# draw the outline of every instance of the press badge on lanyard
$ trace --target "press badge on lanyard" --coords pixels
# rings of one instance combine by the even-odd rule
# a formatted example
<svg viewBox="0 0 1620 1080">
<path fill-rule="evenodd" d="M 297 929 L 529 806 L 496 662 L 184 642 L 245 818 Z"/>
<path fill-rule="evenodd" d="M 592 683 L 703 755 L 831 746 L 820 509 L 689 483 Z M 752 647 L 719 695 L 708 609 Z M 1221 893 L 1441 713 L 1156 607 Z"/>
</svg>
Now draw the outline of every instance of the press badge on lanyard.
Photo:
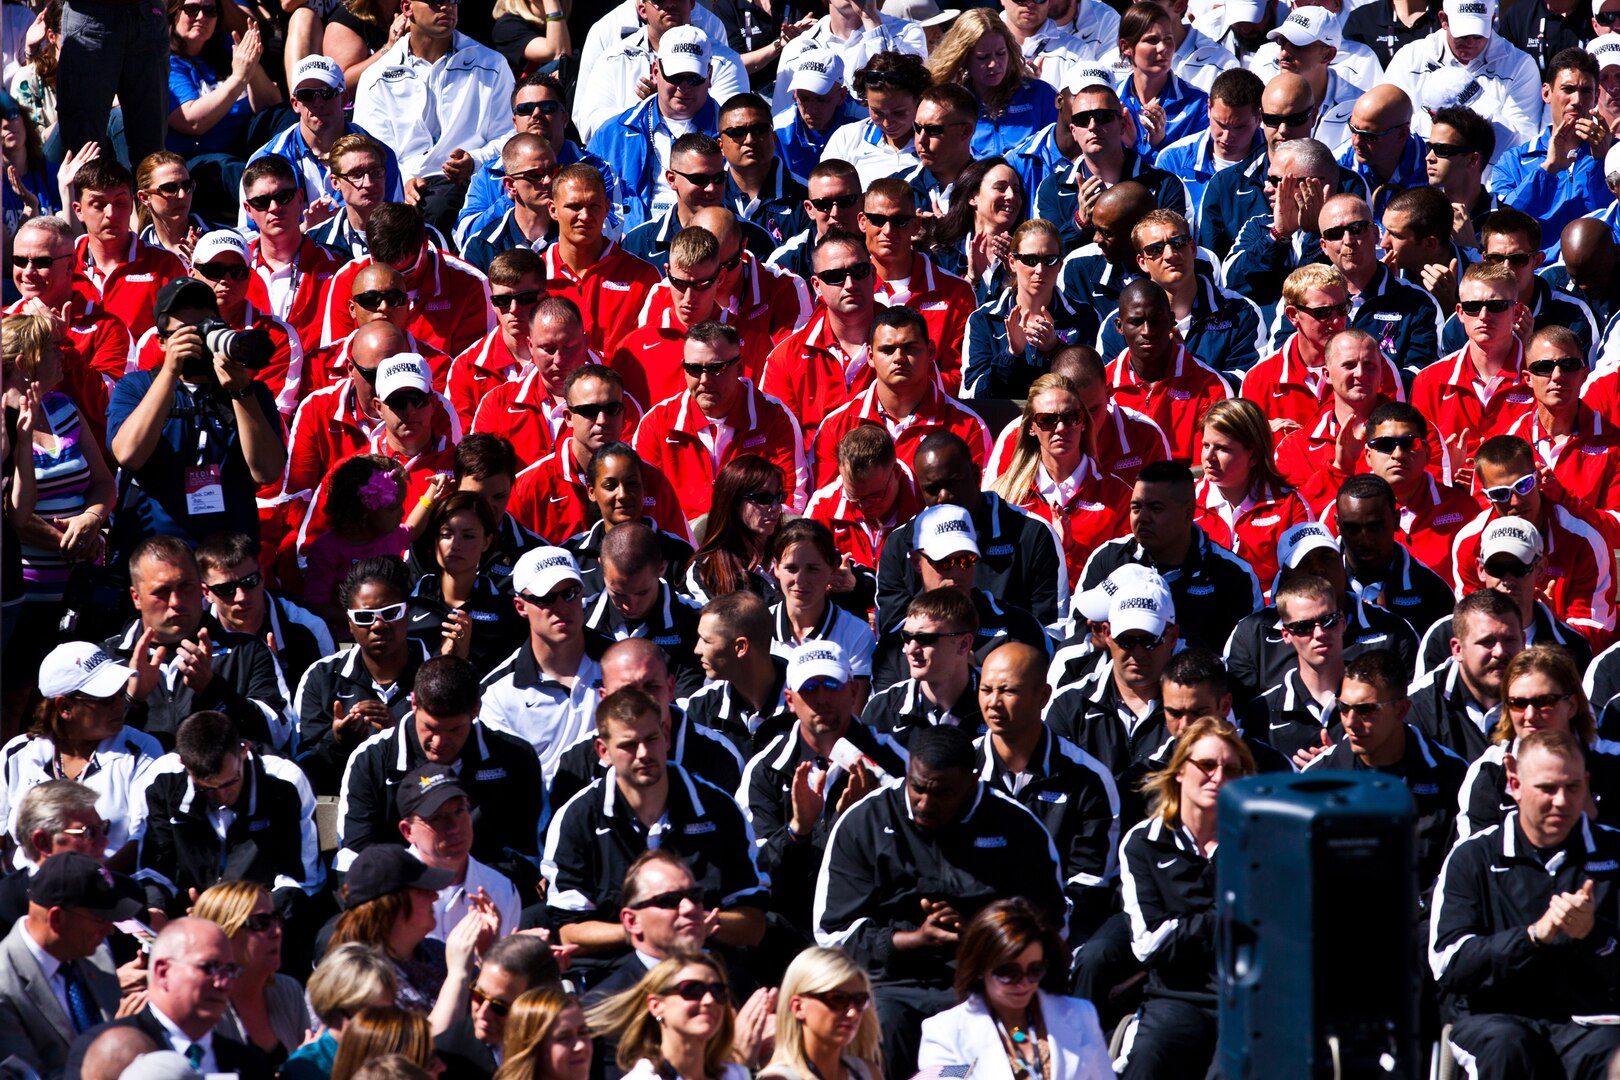
<svg viewBox="0 0 1620 1080">
<path fill-rule="evenodd" d="M 205 428 L 199 435 L 199 465 L 185 469 L 185 488 L 187 512 L 192 515 L 222 513 L 226 510 L 220 465 L 201 463 L 207 449 L 208 432 Z"/>
</svg>

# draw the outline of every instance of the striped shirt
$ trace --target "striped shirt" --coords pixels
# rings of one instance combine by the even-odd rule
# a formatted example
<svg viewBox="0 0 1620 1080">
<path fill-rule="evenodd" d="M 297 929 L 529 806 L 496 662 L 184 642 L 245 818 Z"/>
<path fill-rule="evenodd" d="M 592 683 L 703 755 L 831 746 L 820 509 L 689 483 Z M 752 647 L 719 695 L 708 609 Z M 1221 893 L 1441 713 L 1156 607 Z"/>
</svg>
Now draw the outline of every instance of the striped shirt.
<svg viewBox="0 0 1620 1080">
<path fill-rule="evenodd" d="M 86 495 L 91 482 L 91 473 L 81 445 L 82 431 L 80 415 L 72 400 L 62 393 L 50 392 L 42 400 L 49 430 L 56 436 L 56 450 L 47 450 L 36 441 L 32 449 L 37 489 L 36 516 L 46 520 L 64 520 L 81 514 L 86 508 Z M 20 544 L 27 600 L 38 602 L 61 601 L 71 564 L 60 550 Z"/>
</svg>

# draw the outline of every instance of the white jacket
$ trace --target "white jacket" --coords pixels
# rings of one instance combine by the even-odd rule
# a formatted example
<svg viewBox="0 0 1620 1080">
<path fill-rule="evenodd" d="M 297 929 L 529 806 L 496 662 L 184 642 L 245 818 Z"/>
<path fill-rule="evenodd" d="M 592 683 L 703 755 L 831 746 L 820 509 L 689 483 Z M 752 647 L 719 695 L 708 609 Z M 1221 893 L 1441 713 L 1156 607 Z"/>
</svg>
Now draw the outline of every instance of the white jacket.
<svg viewBox="0 0 1620 1080">
<path fill-rule="evenodd" d="M 1493 35 L 1484 52 L 1468 66 L 1461 65 L 1448 46 L 1443 28 L 1400 48 L 1391 59 L 1382 81 L 1402 88 L 1414 104 L 1414 133 L 1427 137 L 1429 120 L 1423 86 L 1426 79 L 1440 69 L 1459 69 L 1474 77 L 1460 101 L 1495 124 L 1505 125 L 1515 136 L 1509 145 L 1532 141 L 1541 133 L 1543 108 L 1540 90 L 1542 82 L 1534 59 L 1499 35 Z"/>
<path fill-rule="evenodd" d="M 953 1008 L 923 1021 L 918 1059 L 918 1068 L 976 1063 L 971 1080 L 1013 1080 L 1012 1069 L 994 1021 L 982 996 L 975 994 Z M 1051 1043 L 1053 1074 L 1046 1080 L 1112 1080 L 1114 1074 L 1094 1005 L 1083 999 L 1055 996 L 1039 990 L 1038 997 L 1045 1028 Z"/>
<path fill-rule="evenodd" d="M 408 35 L 386 50 L 361 76 L 355 95 L 354 122 L 396 153 L 403 176 L 410 178 L 441 173 L 443 163 L 456 148 L 465 150 L 482 166 L 495 158 L 512 132 L 510 104 L 515 77 L 502 55 L 456 31 L 451 52 L 432 65 L 410 53 Z"/>
</svg>

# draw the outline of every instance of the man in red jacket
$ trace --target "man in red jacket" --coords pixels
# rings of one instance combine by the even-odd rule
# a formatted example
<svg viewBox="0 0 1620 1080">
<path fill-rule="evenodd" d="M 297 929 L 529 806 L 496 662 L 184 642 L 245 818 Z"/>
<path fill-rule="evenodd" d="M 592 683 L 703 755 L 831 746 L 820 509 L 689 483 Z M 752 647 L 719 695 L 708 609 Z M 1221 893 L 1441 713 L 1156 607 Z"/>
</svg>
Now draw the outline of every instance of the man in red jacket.
<svg viewBox="0 0 1620 1080">
<path fill-rule="evenodd" d="M 1274 452 L 1279 472 L 1296 488 L 1314 512 L 1321 513 L 1324 504 L 1334 499 L 1343 482 L 1356 472 L 1361 460 L 1367 421 L 1374 408 L 1388 399 L 1380 391 L 1386 362 L 1375 338 L 1363 331 L 1351 328 L 1340 331 L 1329 342 L 1323 359 L 1330 397 L 1304 426 L 1281 437 Z"/>
<path fill-rule="evenodd" d="M 699 323 L 688 334 L 683 365 L 687 390 L 652 407 L 637 428 L 634 445 L 642 459 L 674 479 L 681 504 L 689 521 L 709 513 L 715 478 L 728 461 L 743 454 L 760 456 L 781 467 L 788 508 L 802 513 L 810 493 L 803 437 L 793 414 L 780 402 L 756 389 L 740 372 L 740 346 L 736 329 L 716 322 Z"/>
<path fill-rule="evenodd" d="M 447 392 L 465 430 L 471 430 L 480 401 L 494 386 L 519 381 L 531 366 L 529 328 L 533 312 L 543 296 L 543 269 L 538 255 L 528 248 L 517 248 L 497 254 L 489 264 L 490 299 L 496 314 L 497 326 L 456 357 L 450 365 Z"/>
<path fill-rule="evenodd" d="M 251 274 L 247 299 L 258 309 L 286 322 L 312 353 L 318 343 L 326 284 L 342 265 L 339 259 L 304 233 L 302 223 L 307 204 L 303 186 L 288 159 L 270 153 L 248 164 L 242 177 L 243 205 L 247 217 L 258 231 L 249 245 Z"/>
<path fill-rule="evenodd" d="M 873 424 L 860 424 L 846 433 L 836 446 L 836 477 L 812 495 L 805 515 L 826 525 L 832 531 L 838 553 L 875 572 L 885 538 L 899 525 L 911 520 L 925 505 L 911 471 L 897 460 L 894 442 L 883 428 Z"/>
<path fill-rule="evenodd" d="M 1144 278 L 1132 282 L 1121 291 L 1115 325 L 1126 342 L 1126 349 L 1108 365 L 1108 380 L 1114 404 L 1138 411 L 1156 423 L 1169 442 L 1172 459 L 1188 463 L 1202 460 L 1202 430 L 1199 421 L 1210 405 L 1232 395 L 1224 378 L 1177 342 L 1174 319 L 1167 294 L 1149 279 Z"/>
<path fill-rule="evenodd" d="M 1620 516 L 1620 432 L 1579 399 L 1587 372 L 1586 353 L 1573 331 L 1554 323 L 1537 330 L 1526 352 L 1525 361 L 1528 382 L 1537 406 L 1517 421 L 1508 431 L 1532 444 L 1539 462 L 1548 464 L 1562 489 L 1596 509 Z"/>
<path fill-rule="evenodd" d="M 544 252 L 546 292 L 571 299 L 582 313 L 590 348 L 599 355 L 610 356 L 624 336 L 635 328 L 647 296 L 661 278 L 654 266 L 628 253 L 604 235 L 609 202 L 602 174 L 593 166 L 580 162 L 562 168 L 553 180 L 551 215 L 558 228 L 557 242 Z"/>
<path fill-rule="evenodd" d="M 428 363 L 436 387 L 441 393 L 446 389 L 451 358 L 410 331 L 412 308 L 404 277 L 394 268 L 383 263 L 373 263 L 352 276 L 345 308 L 356 329 L 374 321 L 386 321 L 405 333 L 409 347 L 404 350 L 422 355 Z M 306 363 L 309 374 L 308 391 L 317 390 L 347 378 L 351 333 L 333 344 L 318 349 Z"/>
<path fill-rule="evenodd" d="M 746 338 L 763 327 L 773 346 L 808 322 L 812 308 L 812 298 L 806 283 L 796 274 L 786 269 L 763 262 L 746 250 L 742 229 L 734 213 L 722 207 L 700 209 L 692 216 L 692 223 L 710 231 L 719 242 L 721 267 L 717 291 L 724 322 L 737 326 L 740 334 Z M 757 371 L 749 376 L 757 381 Z"/>
<path fill-rule="evenodd" d="M 155 307 L 158 291 L 169 281 L 186 276 L 185 265 L 169 251 L 142 243 L 131 228 L 135 184 L 131 173 L 111 157 L 101 157 L 82 167 L 73 178 L 73 210 L 86 230 L 75 248 L 75 290 L 88 302 L 95 303 L 121 319 L 131 334 L 137 337 L 155 325 Z"/>
</svg>

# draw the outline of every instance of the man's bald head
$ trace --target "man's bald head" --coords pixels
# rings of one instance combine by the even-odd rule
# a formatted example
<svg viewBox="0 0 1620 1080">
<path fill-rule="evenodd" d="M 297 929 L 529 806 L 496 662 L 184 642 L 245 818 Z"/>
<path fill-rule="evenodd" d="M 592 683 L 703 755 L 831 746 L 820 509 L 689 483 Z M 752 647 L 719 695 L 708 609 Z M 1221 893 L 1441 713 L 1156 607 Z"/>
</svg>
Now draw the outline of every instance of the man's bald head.
<svg viewBox="0 0 1620 1080">
<path fill-rule="evenodd" d="M 1115 185 L 1099 196 L 1092 212 L 1092 220 L 1097 242 L 1110 261 L 1117 265 L 1135 266 L 1135 254 L 1131 239 L 1132 232 L 1143 218 L 1157 207 L 1154 196 L 1146 187 L 1133 181 L 1126 181 Z"/>
<path fill-rule="evenodd" d="M 1382 130 L 1410 124 L 1413 117 L 1413 105 L 1407 94 L 1399 87 L 1389 84 L 1379 84 L 1360 95 L 1352 111 L 1351 126 L 1364 130 Z"/>
<path fill-rule="evenodd" d="M 1314 92 L 1309 83 L 1303 76 L 1290 72 L 1279 72 L 1265 86 L 1261 100 L 1261 113 L 1284 115 L 1313 109 L 1316 105 Z"/>
<path fill-rule="evenodd" d="M 1144 276 L 1128 284 L 1121 290 L 1119 307 L 1123 308 L 1129 303 L 1133 305 L 1145 305 L 1149 310 L 1162 308 L 1166 310 L 1170 308 L 1169 297 L 1161 287 Z"/>
<path fill-rule="evenodd" d="M 350 346 L 350 357 L 358 366 L 368 369 L 375 369 L 388 357 L 409 351 L 409 340 L 403 331 L 386 321 L 376 321 L 362 326 L 355 331 Z"/>
<path fill-rule="evenodd" d="M 1566 226 L 1562 234 L 1562 254 L 1567 270 L 1578 287 L 1587 288 L 1603 284 L 1612 272 L 1616 259 L 1616 247 L 1609 225 L 1594 218 L 1578 218 Z"/>
<path fill-rule="evenodd" d="M 687 224 L 703 228 L 717 238 L 722 255 L 726 255 L 737 250 L 741 243 L 742 233 L 738 220 L 733 212 L 723 207 L 705 207 L 697 210 L 691 217 Z"/>
<path fill-rule="evenodd" d="M 383 263 L 372 263 L 356 274 L 351 287 L 351 296 L 365 292 L 392 289 L 405 290 L 405 281 L 402 275 L 393 267 Z"/>
<path fill-rule="evenodd" d="M 153 1039 L 138 1029 L 131 1027 L 112 1027 L 105 1030 L 93 1040 L 84 1053 L 80 1073 L 82 1080 L 117 1080 L 128 1067 L 141 1055 L 156 1052 L 159 1048 Z"/>
<path fill-rule="evenodd" d="M 1019 742 L 1038 733 L 1042 723 L 1042 712 L 1052 692 L 1046 680 L 1048 658 L 1044 652 L 1022 643 L 1008 643 L 996 648 L 985 660 L 980 675 L 978 693 L 981 716 L 994 736 Z"/>
<path fill-rule="evenodd" d="M 982 673 L 988 675 L 993 672 L 999 673 L 1003 678 L 1014 679 L 1025 685 L 1045 682 L 1048 663 L 1046 653 L 1022 642 L 1009 642 L 998 647 L 990 653 L 983 664 Z"/>
</svg>

